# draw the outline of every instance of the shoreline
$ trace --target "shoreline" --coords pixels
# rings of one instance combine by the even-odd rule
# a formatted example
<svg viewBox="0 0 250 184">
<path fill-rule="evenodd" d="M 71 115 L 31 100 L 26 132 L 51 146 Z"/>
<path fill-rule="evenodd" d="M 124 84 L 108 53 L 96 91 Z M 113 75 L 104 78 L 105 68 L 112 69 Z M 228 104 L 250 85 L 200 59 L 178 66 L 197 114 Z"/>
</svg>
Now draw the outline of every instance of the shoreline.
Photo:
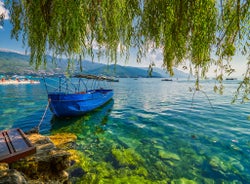
<svg viewBox="0 0 250 184">
<path fill-rule="evenodd" d="M 0 83 L 0 85 L 11 85 L 14 84 L 12 85 L 25 84 L 40 84 L 40 81 L 32 80 L 1 80 Z"/>
</svg>

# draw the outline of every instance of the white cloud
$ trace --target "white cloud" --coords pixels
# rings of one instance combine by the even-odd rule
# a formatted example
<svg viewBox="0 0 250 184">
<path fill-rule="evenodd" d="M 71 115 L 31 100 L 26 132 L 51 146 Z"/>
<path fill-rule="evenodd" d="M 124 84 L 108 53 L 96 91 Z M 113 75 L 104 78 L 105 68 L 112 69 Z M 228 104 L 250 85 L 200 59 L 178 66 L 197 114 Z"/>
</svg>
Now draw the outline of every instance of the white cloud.
<svg viewBox="0 0 250 184">
<path fill-rule="evenodd" d="M 5 10 L 4 3 L 2 0 L 0 0 L 0 14 L 4 14 L 5 15 L 5 19 L 9 19 L 9 12 L 6 8 Z"/>
<path fill-rule="evenodd" d="M 3 52 L 11 52 L 23 55 L 28 55 L 26 54 L 25 53 L 25 52 L 14 50 L 12 49 L 0 48 L 0 51 Z"/>
</svg>

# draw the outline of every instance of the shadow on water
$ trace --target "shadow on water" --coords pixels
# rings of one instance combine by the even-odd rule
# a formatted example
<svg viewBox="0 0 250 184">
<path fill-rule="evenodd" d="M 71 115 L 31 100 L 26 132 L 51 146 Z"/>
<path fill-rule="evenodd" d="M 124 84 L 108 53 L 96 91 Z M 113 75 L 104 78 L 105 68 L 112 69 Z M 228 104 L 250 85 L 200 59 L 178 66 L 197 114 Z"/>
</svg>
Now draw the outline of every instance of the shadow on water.
<svg viewBox="0 0 250 184">
<path fill-rule="evenodd" d="M 55 116 L 54 115 L 50 121 L 51 125 L 51 133 L 67 132 L 77 134 L 83 134 L 85 130 L 86 131 L 89 130 L 94 131 L 92 130 L 94 127 L 95 131 L 92 133 L 100 133 L 104 131 L 102 127 L 106 125 L 108 120 L 109 115 L 112 110 L 114 104 L 114 100 L 112 98 L 111 100 L 102 106 L 82 116 L 73 117 L 69 117 L 59 118 Z"/>
</svg>

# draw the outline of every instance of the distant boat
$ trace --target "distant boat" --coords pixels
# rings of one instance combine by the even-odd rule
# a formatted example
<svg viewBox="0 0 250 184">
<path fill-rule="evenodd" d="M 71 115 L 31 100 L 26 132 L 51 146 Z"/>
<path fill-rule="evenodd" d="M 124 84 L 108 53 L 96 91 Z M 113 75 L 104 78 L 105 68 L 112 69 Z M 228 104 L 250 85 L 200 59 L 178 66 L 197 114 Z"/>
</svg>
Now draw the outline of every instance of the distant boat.
<svg viewBox="0 0 250 184">
<path fill-rule="evenodd" d="M 119 79 L 111 78 L 106 78 L 107 82 L 119 82 Z"/>
<path fill-rule="evenodd" d="M 237 80 L 237 78 L 226 78 L 226 80 Z"/>
<path fill-rule="evenodd" d="M 92 75 L 77 75 L 72 78 L 59 78 L 59 84 L 55 91 L 51 92 L 48 91 L 48 82 L 45 81 L 46 87 L 48 93 L 48 97 L 49 105 L 51 112 L 58 117 L 73 116 L 78 116 L 83 115 L 88 112 L 93 110 L 103 105 L 112 99 L 114 93 L 113 89 L 100 87 L 99 82 L 103 82 L 107 81 L 107 77 L 96 76 Z M 89 80 L 93 81 L 91 85 L 92 89 L 88 89 L 88 84 Z M 88 79 L 85 82 L 84 79 Z"/>
<path fill-rule="evenodd" d="M 161 81 L 174 81 L 171 79 L 161 79 Z"/>
</svg>

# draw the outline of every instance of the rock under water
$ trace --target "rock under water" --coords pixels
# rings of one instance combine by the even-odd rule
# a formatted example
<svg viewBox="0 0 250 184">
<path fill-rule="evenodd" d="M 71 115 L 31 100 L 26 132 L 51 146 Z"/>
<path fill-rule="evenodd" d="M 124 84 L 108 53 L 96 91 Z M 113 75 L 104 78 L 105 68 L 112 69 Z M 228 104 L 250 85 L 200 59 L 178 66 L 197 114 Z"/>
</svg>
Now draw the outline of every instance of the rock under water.
<svg viewBox="0 0 250 184">
<path fill-rule="evenodd" d="M 36 153 L 30 156 L 28 156 L 8 165 L 8 164 L 0 163 L 0 183 L 10 183 L 12 184 L 19 183 L 17 184 L 24 183 L 68 183 L 69 175 L 66 171 L 67 168 L 70 167 L 70 153 L 65 149 L 60 148 L 55 145 L 48 136 L 44 136 L 36 133 L 34 133 L 27 136 L 31 142 L 36 148 Z M 59 135 L 58 139 L 62 139 L 65 137 Z M 75 139 L 70 139 L 71 143 Z M 69 142 L 63 141 L 67 144 Z"/>
</svg>

